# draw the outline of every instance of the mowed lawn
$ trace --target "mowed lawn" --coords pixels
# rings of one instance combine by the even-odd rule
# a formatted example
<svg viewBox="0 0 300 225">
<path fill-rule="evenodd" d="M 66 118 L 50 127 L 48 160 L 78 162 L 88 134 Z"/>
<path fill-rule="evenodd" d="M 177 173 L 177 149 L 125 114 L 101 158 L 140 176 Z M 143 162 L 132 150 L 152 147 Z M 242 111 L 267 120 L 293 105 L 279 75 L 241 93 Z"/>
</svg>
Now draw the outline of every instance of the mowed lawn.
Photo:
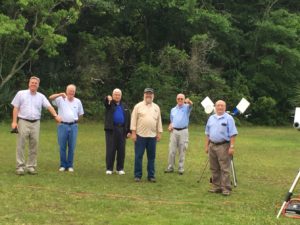
<svg viewBox="0 0 300 225">
<path fill-rule="evenodd" d="M 300 164 L 300 133 L 291 127 L 280 127 L 276 128 L 262 127 L 238 127 L 239 133 L 236 144 L 235 164 L 238 182 L 238 186 L 229 197 L 208 193 L 210 172 L 206 169 L 202 183 L 197 183 L 206 161 L 207 157 L 204 153 L 204 125 L 191 125 L 190 130 L 190 144 L 186 156 L 185 173 L 181 176 L 176 173 L 170 174 L 164 174 L 164 170 L 167 165 L 169 135 L 166 128 L 161 141 L 157 144 L 156 173 L 157 183 L 149 183 L 146 179 L 146 154 L 144 158 L 144 167 L 143 182 L 135 183 L 133 178 L 134 153 L 132 140 L 128 140 L 127 145 L 125 165 L 126 175 L 120 176 L 115 174 L 110 176 L 105 175 L 105 147 L 103 125 L 99 122 L 87 122 L 80 124 L 77 147 L 75 157 L 74 173 L 58 172 L 59 158 L 55 122 L 42 122 L 38 162 L 38 176 L 27 175 L 20 177 L 15 174 L 15 150 L 16 136 L 9 133 L 10 123 L 0 123 L 0 224 L 104 224 L 108 225 L 125 224 L 131 225 L 138 224 L 161 224 L 165 225 L 184 224 L 196 225 L 201 224 L 238 224 L 299 224 L 300 220 L 281 217 L 278 221 L 276 215 L 285 195 L 299 170 Z M 300 193 L 300 185 L 295 189 L 295 194 Z"/>
</svg>

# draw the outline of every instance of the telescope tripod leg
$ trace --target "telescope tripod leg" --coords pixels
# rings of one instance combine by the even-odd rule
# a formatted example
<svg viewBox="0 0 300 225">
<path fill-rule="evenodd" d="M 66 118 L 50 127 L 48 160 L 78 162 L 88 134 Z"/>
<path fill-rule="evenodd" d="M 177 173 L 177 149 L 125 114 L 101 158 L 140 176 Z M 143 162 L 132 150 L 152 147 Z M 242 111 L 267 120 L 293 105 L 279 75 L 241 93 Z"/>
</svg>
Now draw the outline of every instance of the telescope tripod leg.
<svg viewBox="0 0 300 225">
<path fill-rule="evenodd" d="M 285 205 L 290 199 L 293 194 L 293 191 L 295 187 L 296 186 L 298 181 L 300 177 L 300 168 L 299 171 L 295 179 L 294 180 L 292 185 L 289 191 L 286 195 L 285 199 L 277 215 L 277 219 L 279 218 Z"/>
<path fill-rule="evenodd" d="M 235 169 L 233 158 L 232 156 L 231 162 L 231 166 L 233 181 L 234 187 L 237 187 L 237 179 Z"/>
</svg>

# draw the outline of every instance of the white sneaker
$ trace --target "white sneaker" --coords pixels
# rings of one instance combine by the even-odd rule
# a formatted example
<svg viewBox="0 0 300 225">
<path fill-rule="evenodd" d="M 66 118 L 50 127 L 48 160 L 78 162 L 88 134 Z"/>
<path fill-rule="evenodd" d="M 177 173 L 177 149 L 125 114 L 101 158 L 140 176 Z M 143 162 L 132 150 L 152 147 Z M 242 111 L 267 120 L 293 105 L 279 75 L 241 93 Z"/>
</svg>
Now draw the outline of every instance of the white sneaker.
<svg viewBox="0 0 300 225">
<path fill-rule="evenodd" d="M 74 172 L 74 170 L 71 166 L 70 168 L 68 168 L 69 173 L 70 172 Z"/>
<path fill-rule="evenodd" d="M 32 167 L 28 167 L 30 168 L 27 168 L 27 172 L 32 175 L 36 175 L 37 173 L 36 169 Z"/>
<path fill-rule="evenodd" d="M 124 170 L 121 170 L 116 172 L 118 173 L 116 174 L 121 175 L 125 175 L 125 174 Z"/>
<path fill-rule="evenodd" d="M 17 175 L 24 175 L 25 173 L 24 169 L 21 167 L 17 169 L 16 172 Z"/>
<path fill-rule="evenodd" d="M 60 167 L 59 170 L 60 172 L 64 172 L 65 170 L 65 168 L 64 167 Z"/>
<path fill-rule="evenodd" d="M 112 171 L 108 170 L 106 171 L 106 175 L 112 175 Z"/>
</svg>

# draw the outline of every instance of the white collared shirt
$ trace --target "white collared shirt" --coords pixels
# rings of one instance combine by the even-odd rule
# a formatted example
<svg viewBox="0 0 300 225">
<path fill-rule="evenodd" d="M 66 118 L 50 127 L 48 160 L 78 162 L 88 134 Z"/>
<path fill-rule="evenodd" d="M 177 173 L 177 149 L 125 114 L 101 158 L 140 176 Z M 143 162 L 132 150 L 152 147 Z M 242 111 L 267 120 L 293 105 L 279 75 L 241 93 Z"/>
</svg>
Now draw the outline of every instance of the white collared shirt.
<svg viewBox="0 0 300 225">
<path fill-rule="evenodd" d="M 21 118 L 31 120 L 39 120 L 41 117 L 41 113 L 42 107 L 47 108 L 51 105 L 47 98 L 42 94 L 38 92 L 34 94 L 31 93 L 29 89 L 28 90 L 24 90 L 18 91 L 18 92 L 12 101 L 11 104 L 15 107 L 19 109 L 18 117 Z"/>
</svg>

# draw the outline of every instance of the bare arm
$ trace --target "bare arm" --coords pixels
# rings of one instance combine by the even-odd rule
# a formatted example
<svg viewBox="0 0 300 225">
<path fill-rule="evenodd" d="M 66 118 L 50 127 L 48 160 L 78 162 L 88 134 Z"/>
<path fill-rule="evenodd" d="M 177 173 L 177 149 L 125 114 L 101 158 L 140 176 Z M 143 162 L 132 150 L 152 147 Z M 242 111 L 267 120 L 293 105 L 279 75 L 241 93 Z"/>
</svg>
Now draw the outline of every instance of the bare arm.
<svg viewBox="0 0 300 225">
<path fill-rule="evenodd" d="M 134 142 L 135 142 L 137 138 L 136 134 L 136 130 L 131 130 L 131 137 Z"/>
<path fill-rule="evenodd" d="M 157 141 L 160 141 L 161 139 L 161 137 L 162 133 L 160 132 L 158 132 L 156 138 Z"/>
<path fill-rule="evenodd" d="M 228 151 L 229 155 L 233 155 L 234 154 L 234 150 L 235 138 L 237 136 L 233 135 L 235 136 L 230 137 L 230 146 Z"/>
<path fill-rule="evenodd" d="M 188 98 L 186 98 L 185 101 L 185 103 L 189 104 L 191 107 L 193 104 L 193 102 Z"/>
<path fill-rule="evenodd" d="M 57 98 L 61 96 L 61 97 L 66 98 L 66 94 L 64 92 L 60 93 L 52 94 L 53 95 L 49 96 L 49 98 L 51 101 L 56 99 Z"/>
<path fill-rule="evenodd" d="M 60 123 L 61 121 L 60 115 L 59 117 L 55 110 L 52 106 L 50 106 L 47 108 L 48 110 L 57 122 Z"/>
<path fill-rule="evenodd" d="M 208 153 L 208 147 L 210 142 L 209 138 L 210 137 L 206 135 L 205 142 L 205 152 Z"/>
<path fill-rule="evenodd" d="M 18 128 L 17 127 L 17 119 L 19 111 L 19 108 L 15 107 L 13 108 L 12 119 L 12 124 L 11 125 L 12 129 Z"/>
</svg>

